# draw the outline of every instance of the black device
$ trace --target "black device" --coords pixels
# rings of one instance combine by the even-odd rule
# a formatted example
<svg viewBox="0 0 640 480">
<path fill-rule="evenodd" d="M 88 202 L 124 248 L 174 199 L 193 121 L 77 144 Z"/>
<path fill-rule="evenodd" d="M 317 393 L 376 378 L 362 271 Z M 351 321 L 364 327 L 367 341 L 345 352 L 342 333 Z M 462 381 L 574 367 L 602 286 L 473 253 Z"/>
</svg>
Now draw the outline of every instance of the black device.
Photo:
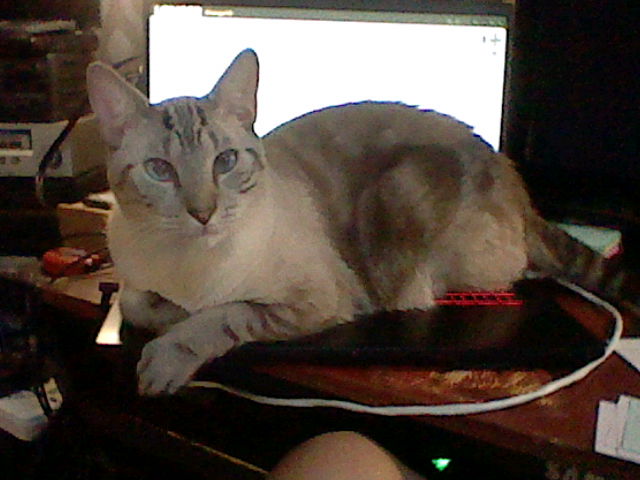
<svg viewBox="0 0 640 480">
<path fill-rule="evenodd" d="M 0 277 L 0 288 L 2 292 L 2 297 L 0 303 L 0 396 L 22 389 L 30 387 L 35 383 L 39 383 L 42 363 L 41 350 L 37 333 L 37 320 L 41 310 L 41 298 L 34 287 L 22 282 Z"/>
<path fill-rule="evenodd" d="M 429 311 L 383 312 L 294 340 L 246 344 L 229 355 L 229 359 L 242 363 L 301 362 L 332 365 L 412 365 L 451 369 L 531 369 L 542 368 L 559 373 L 581 367 L 603 354 L 607 341 L 591 332 L 556 301 L 557 294 L 579 295 L 552 280 L 522 280 L 515 285 L 513 291 L 520 302 L 466 305 L 457 304 L 441 305 Z"/>
</svg>

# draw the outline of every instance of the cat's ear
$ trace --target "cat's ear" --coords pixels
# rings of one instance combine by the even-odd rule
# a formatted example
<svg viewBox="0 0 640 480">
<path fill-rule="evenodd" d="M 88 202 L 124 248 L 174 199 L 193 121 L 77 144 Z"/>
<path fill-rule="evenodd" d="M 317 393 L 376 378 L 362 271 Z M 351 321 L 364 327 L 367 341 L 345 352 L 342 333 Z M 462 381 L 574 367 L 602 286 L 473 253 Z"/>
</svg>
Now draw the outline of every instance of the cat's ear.
<svg viewBox="0 0 640 480">
<path fill-rule="evenodd" d="M 92 109 L 98 118 L 104 140 L 113 147 L 118 148 L 127 129 L 131 128 L 148 109 L 148 101 L 146 97 L 131 85 L 114 70 L 110 67 L 100 62 L 94 62 L 87 68 L 87 87 L 89 99 Z"/>
<path fill-rule="evenodd" d="M 217 83 L 213 90 L 206 97 L 215 109 L 224 115 L 236 117 L 245 128 L 252 129 L 256 118 L 256 100 L 259 70 L 257 55 L 253 50 L 249 49 L 243 51 L 236 57 Z"/>
</svg>

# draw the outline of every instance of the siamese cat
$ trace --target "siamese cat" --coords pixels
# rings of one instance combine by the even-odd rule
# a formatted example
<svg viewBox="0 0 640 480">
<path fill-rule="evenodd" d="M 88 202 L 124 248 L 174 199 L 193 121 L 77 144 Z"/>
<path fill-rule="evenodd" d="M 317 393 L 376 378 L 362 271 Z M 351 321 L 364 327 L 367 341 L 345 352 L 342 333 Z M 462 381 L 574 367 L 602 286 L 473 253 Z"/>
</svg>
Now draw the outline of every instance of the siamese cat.
<svg viewBox="0 0 640 480">
<path fill-rule="evenodd" d="M 253 50 L 241 51 L 208 95 L 201 98 L 175 98 L 150 107 L 148 99 L 107 66 L 96 62 L 88 68 L 88 92 L 104 138 L 114 150 L 108 164 L 108 180 L 117 200 L 108 231 L 109 248 L 124 287 L 120 300 L 124 319 L 136 326 L 154 330 L 159 335 L 144 347 L 138 366 L 139 392 L 151 395 L 174 392 L 186 384 L 203 364 L 246 342 L 287 339 L 314 332 L 377 310 L 429 309 L 448 290 L 505 290 L 528 269 L 568 277 L 589 288 L 610 288 L 623 282 L 620 274 L 605 271 L 603 259 L 542 219 L 533 208 L 522 180 L 509 159 L 496 152 L 466 125 L 446 115 L 396 103 L 366 102 L 329 107 L 294 119 L 260 138 L 252 131 L 257 112 L 258 60 Z"/>
</svg>

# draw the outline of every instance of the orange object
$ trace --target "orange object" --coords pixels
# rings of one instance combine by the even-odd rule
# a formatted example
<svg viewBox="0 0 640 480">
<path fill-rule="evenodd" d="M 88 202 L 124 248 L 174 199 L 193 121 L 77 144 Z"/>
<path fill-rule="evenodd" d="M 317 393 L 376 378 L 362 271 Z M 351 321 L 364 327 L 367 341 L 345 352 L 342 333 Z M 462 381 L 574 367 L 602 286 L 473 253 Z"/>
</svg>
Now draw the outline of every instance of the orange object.
<svg viewBox="0 0 640 480">
<path fill-rule="evenodd" d="M 48 251 L 43 255 L 42 262 L 43 268 L 46 273 L 54 277 L 84 274 L 95 270 L 102 264 L 103 260 L 98 254 L 90 254 L 84 249 L 68 247 L 60 247 Z"/>
</svg>

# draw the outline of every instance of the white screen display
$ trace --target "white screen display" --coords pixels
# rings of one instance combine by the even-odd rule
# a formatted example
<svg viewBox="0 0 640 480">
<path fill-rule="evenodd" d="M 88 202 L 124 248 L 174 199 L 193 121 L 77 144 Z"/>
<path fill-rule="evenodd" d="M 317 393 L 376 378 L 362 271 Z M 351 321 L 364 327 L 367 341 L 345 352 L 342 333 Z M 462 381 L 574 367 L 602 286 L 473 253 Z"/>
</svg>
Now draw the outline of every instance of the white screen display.
<svg viewBox="0 0 640 480">
<path fill-rule="evenodd" d="M 262 135 L 284 122 L 310 111 L 332 105 L 367 100 L 396 101 L 449 114 L 467 123 L 494 148 L 499 148 L 503 102 L 507 40 L 506 23 L 498 26 L 500 17 L 496 17 L 496 26 L 434 23 L 436 16 L 427 14 L 398 14 L 270 8 L 207 7 L 180 5 L 156 5 L 149 19 L 149 95 L 152 103 L 179 96 L 202 96 L 208 93 L 235 56 L 245 48 L 253 48 L 259 57 L 260 71 L 256 133 Z"/>
</svg>

